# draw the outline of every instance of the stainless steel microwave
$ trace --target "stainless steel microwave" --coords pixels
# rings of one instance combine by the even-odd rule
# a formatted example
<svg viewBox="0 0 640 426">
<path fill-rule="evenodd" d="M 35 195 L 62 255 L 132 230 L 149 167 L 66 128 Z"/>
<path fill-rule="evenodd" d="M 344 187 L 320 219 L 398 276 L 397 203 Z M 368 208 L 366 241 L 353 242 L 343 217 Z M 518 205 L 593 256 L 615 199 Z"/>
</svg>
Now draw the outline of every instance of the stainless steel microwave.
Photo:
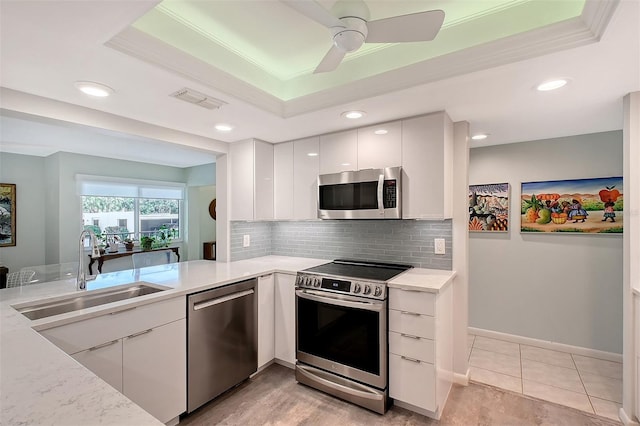
<svg viewBox="0 0 640 426">
<path fill-rule="evenodd" d="M 402 192 L 401 187 L 401 167 L 389 167 L 381 169 L 368 169 L 356 171 L 348 171 L 332 174 L 326 174 L 318 176 L 318 218 L 323 219 L 401 219 Z"/>
</svg>

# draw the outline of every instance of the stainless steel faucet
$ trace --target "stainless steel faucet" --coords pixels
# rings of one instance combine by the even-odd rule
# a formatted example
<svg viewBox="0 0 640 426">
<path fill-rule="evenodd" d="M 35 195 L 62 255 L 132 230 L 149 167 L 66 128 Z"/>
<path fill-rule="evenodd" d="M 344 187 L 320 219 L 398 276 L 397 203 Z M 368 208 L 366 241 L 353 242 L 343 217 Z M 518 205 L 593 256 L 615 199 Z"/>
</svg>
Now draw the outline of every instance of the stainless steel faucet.
<svg viewBox="0 0 640 426">
<path fill-rule="evenodd" d="M 93 258 L 98 258 L 100 254 L 98 246 L 97 238 L 93 231 L 89 229 L 84 229 L 81 234 L 79 241 L 79 248 L 78 269 L 76 285 L 77 290 L 86 290 L 86 282 L 90 280 L 95 279 L 96 275 L 91 275 L 87 276 L 84 269 L 84 242 L 86 237 L 89 236 L 90 240 L 91 256 Z"/>
</svg>

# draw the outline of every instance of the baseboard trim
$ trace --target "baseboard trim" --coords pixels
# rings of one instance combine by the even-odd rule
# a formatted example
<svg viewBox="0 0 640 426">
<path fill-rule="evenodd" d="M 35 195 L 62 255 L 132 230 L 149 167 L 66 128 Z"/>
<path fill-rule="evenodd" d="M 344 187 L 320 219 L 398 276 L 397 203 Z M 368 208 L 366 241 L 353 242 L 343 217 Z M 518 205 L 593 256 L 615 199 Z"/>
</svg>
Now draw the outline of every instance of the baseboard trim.
<svg viewBox="0 0 640 426">
<path fill-rule="evenodd" d="M 275 363 L 291 369 L 295 369 L 295 364 L 290 363 L 286 361 L 276 358 L 274 361 Z"/>
<path fill-rule="evenodd" d="M 468 386 L 470 378 L 470 368 L 468 368 L 466 372 L 466 374 L 454 373 L 453 376 L 453 383 L 464 386 Z"/>
<path fill-rule="evenodd" d="M 468 333 L 476 335 L 510 342 L 534 346 L 557 351 L 564 352 L 611 361 L 622 363 L 623 359 L 622 354 L 613 353 L 604 351 L 581 347 L 549 341 L 504 333 L 490 330 L 481 329 L 473 327 L 468 327 Z"/>
<path fill-rule="evenodd" d="M 619 410 L 619 418 L 623 424 L 623 425 L 628 426 L 639 426 L 640 424 L 639 422 L 637 422 L 627 415 L 627 414 L 622 407 Z"/>
</svg>

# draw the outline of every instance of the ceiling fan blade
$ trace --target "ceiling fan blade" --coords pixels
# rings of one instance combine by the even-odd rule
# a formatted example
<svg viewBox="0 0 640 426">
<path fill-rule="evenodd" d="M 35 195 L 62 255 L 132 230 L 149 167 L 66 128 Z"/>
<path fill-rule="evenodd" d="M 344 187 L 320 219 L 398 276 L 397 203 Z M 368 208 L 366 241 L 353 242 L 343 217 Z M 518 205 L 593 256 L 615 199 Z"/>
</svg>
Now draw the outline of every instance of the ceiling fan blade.
<svg viewBox="0 0 640 426">
<path fill-rule="evenodd" d="M 336 69 L 343 59 L 346 53 L 342 50 L 333 45 L 316 68 L 314 71 L 314 74 L 332 71 Z"/>
<path fill-rule="evenodd" d="M 432 11 L 421 12 L 393 17 L 367 22 L 368 34 L 366 40 L 367 43 L 389 43 L 402 42 L 425 41 L 433 40 L 439 31 L 443 23 L 445 15 L 444 11 L 440 10 L 430 10 Z"/>
<path fill-rule="evenodd" d="M 281 0 L 288 6 L 302 14 L 326 27 L 344 26 L 339 19 L 334 16 L 320 4 L 313 0 Z"/>
</svg>

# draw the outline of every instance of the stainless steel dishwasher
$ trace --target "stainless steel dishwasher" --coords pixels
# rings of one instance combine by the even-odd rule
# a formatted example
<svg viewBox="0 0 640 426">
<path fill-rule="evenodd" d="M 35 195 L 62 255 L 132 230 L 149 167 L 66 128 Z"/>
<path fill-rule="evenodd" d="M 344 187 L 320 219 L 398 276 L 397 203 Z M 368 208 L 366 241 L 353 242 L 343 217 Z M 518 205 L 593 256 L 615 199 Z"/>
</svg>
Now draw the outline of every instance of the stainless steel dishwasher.
<svg viewBox="0 0 640 426">
<path fill-rule="evenodd" d="M 187 413 L 191 412 L 227 390 L 242 382 L 257 370 L 257 299 L 255 294 L 257 279 L 250 279 L 218 288 L 190 295 L 187 299 L 187 324 L 188 328 L 187 341 L 188 356 L 187 373 Z"/>
</svg>

